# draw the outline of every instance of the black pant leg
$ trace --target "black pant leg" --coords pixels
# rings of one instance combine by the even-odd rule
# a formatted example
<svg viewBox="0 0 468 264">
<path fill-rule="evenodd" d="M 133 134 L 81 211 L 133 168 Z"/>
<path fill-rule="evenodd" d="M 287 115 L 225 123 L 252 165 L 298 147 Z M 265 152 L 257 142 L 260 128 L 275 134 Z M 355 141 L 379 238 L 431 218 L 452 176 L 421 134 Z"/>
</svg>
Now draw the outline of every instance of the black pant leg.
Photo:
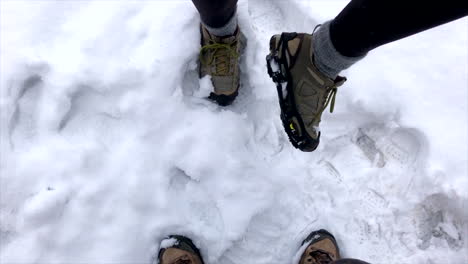
<svg viewBox="0 0 468 264">
<path fill-rule="evenodd" d="M 369 51 L 377 47 L 388 43 L 420 32 L 431 28 L 460 18 L 464 16 L 468 15 L 468 1 L 448 0 L 443 1 L 397 0 L 352 0 L 331 23 L 330 28 L 330 35 L 334 46 L 342 55 L 350 57 L 356 57 L 364 55 Z"/>
<path fill-rule="evenodd" d="M 215 28 L 220 27 L 226 24 L 235 13 L 237 6 L 237 0 L 192 0 L 192 1 L 200 14 L 201 19 L 204 23 L 210 27 L 214 27 Z"/>
</svg>

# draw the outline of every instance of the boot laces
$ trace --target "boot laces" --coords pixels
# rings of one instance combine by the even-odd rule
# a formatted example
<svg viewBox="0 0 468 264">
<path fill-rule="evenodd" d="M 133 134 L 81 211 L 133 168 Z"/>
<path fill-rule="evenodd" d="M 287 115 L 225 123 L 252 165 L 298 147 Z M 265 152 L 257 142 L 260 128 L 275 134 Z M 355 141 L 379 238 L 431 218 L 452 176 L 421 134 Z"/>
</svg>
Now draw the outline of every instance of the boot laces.
<svg viewBox="0 0 468 264">
<path fill-rule="evenodd" d="M 187 257 L 189 256 L 184 256 L 176 260 L 173 264 L 192 264 L 192 261 Z"/>
<path fill-rule="evenodd" d="M 337 78 L 332 86 L 328 87 L 328 92 L 326 93 L 326 97 L 324 105 L 317 113 L 314 117 L 311 122 L 312 122 L 316 121 L 320 119 L 321 115 L 330 104 L 330 113 L 333 113 L 338 89 L 347 79 L 344 77 L 340 77 L 338 78 Z"/>
<path fill-rule="evenodd" d="M 328 106 L 329 104 L 330 106 L 330 113 L 333 113 L 338 89 L 338 85 L 333 85 L 333 86 L 329 88 L 328 92 L 326 93 L 326 97 L 325 102 L 323 106 L 314 116 L 311 120 L 310 124 L 309 125 L 318 120 L 319 120 L 322 114 L 326 109 Z"/>
<path fill-rule="evenodd" d="M 330 113 L 333 113 L 335 104 L 336 96 L 338 87 L 335 85 L 331 87 L 327 96 L 324 106 L 319 113 L 320 114 L 322 114 L 328 106 L 329 104 L 330 106 Z"/>
<path fill-rule="evenodd" d="M 231 61 L 232 58 L 236 59 L 240 56 L 235 47 L 236 42 L 231 44 L 221 43 L 214 43 L 202 46 L 200 53 L 200 62 L 205 65 L 211 66 L 211 65 L 215 64 L 215 75 L 220 76 L 225 76 L 229 74 Z M 202 55 L 209 51 L 213 51 L 211 53 L 212 55 L 206 60 Z"/>
<path fill-rule="evenodd" d="M 320 250 L 316 250 L 311 252 L 310 251 L 309 256 L 315 261 L 312 263 L 317 264 L 330 264 L 333 260 L 331 256 L 327 252 Z"/>
<path fill-rule="evenodd" d="M 312 120 L 312 122 L 313 122 L 320 118 L 322 114 L 330 104 L 330 113 L 333 113 L 334 109 L 335 103 L 338 87 L 342 85 L 346 80 L 346 78 L 342 78 L 342 79 L 329 88 L 329 91 L 326 98 L 325 103 L 322 109 L 318 112 L 317 113 Z M 317 29 L 322 25 L 318 23 L 314 29 L 312 34 L 314 34 Z"/>
</svg>

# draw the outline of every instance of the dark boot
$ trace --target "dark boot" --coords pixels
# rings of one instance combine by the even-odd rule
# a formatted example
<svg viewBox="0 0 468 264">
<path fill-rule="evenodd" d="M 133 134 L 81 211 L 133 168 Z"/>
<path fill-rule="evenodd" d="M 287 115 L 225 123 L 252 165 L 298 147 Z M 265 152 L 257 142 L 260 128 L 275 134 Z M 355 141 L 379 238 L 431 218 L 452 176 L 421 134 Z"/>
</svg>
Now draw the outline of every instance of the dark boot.
<svg viewBox="0 0 468 264">
<path fill-rule="evenodd" d="M 340 259 L 340 255 L 338 246 L 334 237 L 328 231 L 321 229 L 313 232 L 303 241 L 302 245 L 307 244 L 308 245 L 301 257 L 299 264 L 330 264 L 334 261 Z"/>
<path fill-rule="evenodd" d="M 160 250 L 158 256 L 158 264 L 202 264 L 204 263 L 200 253 L 198 249 L 189 238 L 182 236 L 176 235 L 172 235 L 166 239 L 161 242 Z"/>
</svg>

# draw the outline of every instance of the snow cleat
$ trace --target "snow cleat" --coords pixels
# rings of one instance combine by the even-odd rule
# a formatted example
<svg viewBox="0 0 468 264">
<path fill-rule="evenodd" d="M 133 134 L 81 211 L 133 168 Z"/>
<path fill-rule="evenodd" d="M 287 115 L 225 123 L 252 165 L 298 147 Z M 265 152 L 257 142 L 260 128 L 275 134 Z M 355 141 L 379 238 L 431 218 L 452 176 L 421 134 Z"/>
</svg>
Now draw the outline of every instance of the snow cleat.
<svg viewBox="0 0 468 264">
<path fill-rule="evenodd" d="M 199 58 L 200 65 L 199 70 L 200 78 L 210 74 L 214 90 L 210 95 L 209 98 L 222 106 L 226 106 L 231 104 L 237 96 L 240 83 L 240 70 L 239 59 L 242 51 L 244 38 L 238 27 L 232 36 L 219 37 L 211 34 L 202 24 L 201 27 L 201 48 Z"/>
<path fill-rule="evenodd" d="M 177 235 L 172 235 L 162 241 L 161 240 L 160 250 L 158 256 L 158 264 L 204 264 L 202 257 L 198 249 L 189 238 L 183 236 Z"/>
<path fill-rule="evenodd" d="M 270 54 L 266 57 L 268 73 L 272 80 L 276 84 L 281 112 L 281 119 L 285 130 L 293 146 L 303 151 L 307 152 L 314 151 L 318 146 L 320 139 L 319 125 L 323 111 L 324 111 L 330 103 L 330 112 L 333 112 L 337 88 L 345 82 L 346 78 L 338 76 L 335 80 L 330 79 L 320 72 L 314 65 L 313 60 L 312 34 L 294 33 L 283 33 L 280 35 L 274 35 L 270 40 Z"/>
<path fill-rule="evenodd" d="M 334 236 L 327 231 L 323 229 L 316 231 L 312 232 L 302 243 L 302 245 L 308 244 L 303 253 L 300 259 L 299 264 L 327 264 L 331 263 L 336 260 L 340 259 L 339 249 L 335 240 Z"/>
</svg>

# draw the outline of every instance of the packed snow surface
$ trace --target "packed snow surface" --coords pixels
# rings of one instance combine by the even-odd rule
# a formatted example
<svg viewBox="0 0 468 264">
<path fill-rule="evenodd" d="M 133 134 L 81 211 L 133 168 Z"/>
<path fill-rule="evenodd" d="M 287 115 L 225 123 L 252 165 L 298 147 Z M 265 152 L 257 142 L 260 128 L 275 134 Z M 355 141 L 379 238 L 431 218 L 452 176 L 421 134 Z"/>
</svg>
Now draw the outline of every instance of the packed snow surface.
<svg viewBox="0 0 468 264">
<path fill-rule="evenodd" d="M 162 240 L 170 234 L 188 235 L 200 249 L 206 263 L 291 263 L 303 240 L 311 231 L 324 228 L 335 235 L 344 257 L 360 258 L 373 263 L 445 263 L 460 264 L 468 262 L 467 95 L 467 18 L 463 19 L 379 48 L 343 74 L 349 79 L 339 90 L 334 114 L 323 115 L 321 144 L 314 153 L 302 153 L 291 146 L 282 127 L 275 85 L 266 74 L 266 57 L 270 36 L 285 31 L 311 32 L 316 25 L 332 18 L 346 5 L 346 1 L 278 1 L 260 0 L 240 1 L 238 8 L 240 26 L 248 41 L 241 63 L 242 70 L 240 95 L 231 107 L 220 107 L 205 99 L 210 90 L 209 79 L 198 80 L 197 63 L 200 39 L 198 14 L 190 1 L 1 1 L 1 83 L 0 116 L 1 126 L 0 263 L 152 263 Z"/>
</svg>

